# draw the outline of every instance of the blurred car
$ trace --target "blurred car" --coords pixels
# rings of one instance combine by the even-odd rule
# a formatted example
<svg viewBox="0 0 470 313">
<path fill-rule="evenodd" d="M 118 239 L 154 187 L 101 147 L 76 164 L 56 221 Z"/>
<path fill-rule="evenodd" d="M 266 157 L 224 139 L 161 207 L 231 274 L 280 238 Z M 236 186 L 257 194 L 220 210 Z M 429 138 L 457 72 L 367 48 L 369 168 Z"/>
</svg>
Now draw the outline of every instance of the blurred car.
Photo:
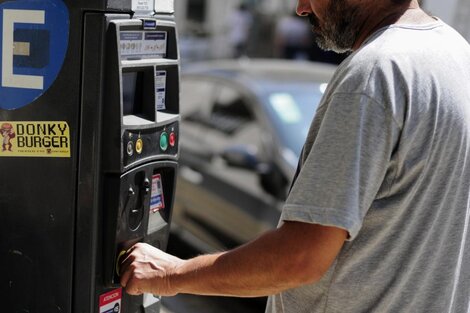
<svg viewBox="0 0 470 313">
<path fill-rule="evenodd" d="M 279 220 L 280 212 L 297 165 L 300 152 L 318 104 L 335 69 L 333 65 L 307 62 L 272 60 L 235 60 L 231 61 L 212 61 L 185 68 L 181 77 L 181 90 L 180 163 L 173 216 L 172 234 L 196 244 L 198 251 L 209 252 L 230 248 L 246 242 L 268 229 L 276 227 Z"/>
</svg>

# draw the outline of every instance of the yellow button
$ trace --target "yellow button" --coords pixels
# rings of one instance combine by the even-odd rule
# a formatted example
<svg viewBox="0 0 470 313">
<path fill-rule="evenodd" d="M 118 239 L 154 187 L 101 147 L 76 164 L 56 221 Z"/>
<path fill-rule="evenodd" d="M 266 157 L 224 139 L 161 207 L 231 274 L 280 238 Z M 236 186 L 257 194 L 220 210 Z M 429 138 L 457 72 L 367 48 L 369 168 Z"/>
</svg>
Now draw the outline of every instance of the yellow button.
<svg viewBox="0 0 470 313">
<path fill-rule="evenodd" d="M 143 147 L 143 143 L 142 139 L 138 139 L 136 142 L 135 148 L 137 153 L 140 154 L 142 153 Z"/>
</svg>

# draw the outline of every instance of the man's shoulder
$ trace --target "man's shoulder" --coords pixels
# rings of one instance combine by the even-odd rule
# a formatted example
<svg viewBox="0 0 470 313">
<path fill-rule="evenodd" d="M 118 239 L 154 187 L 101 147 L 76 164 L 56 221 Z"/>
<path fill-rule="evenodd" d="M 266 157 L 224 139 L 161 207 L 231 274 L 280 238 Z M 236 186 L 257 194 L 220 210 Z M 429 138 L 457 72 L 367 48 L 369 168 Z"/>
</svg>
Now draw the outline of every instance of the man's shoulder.
<svg viewBox="0 0 470 313">
<path fill-rule="evenodd" d="M 401 79 L 406 81 L 417 72 L 421 72 L 430 66 L 429 61 L 440 59 L 440 53 L 436 53 L 436 43 L 439 36 L 430 36 L 434 38 L 429 38 L 422 31 L 426 28 L 421 28 L 411 29 L 407 27 L 398 27 L 383 28 L 375 33 L 364 43 L 362 47 L 353 53 L 339 66 L 334 78 L 332 81 L 336 81 L 339 86 L 347 86 L 352 85 L 356 91 L 359 84 L 376 84 L 387 84 Z"/>
<path fill-rule="evenodd" d="M 377 72 L 383 71 L 383 64 L 389 63 L 385 59 L 384 55 L 376 51 L 370 50 L 372 51 L 361 51 L 358 53 L 354 53 L 344 60 L 338 67 L 330 82 L 330 84 L 335 92 L 361 92 L 365 90 L 370 82 L 371 78 L 377 76 Z"/>
</svg>

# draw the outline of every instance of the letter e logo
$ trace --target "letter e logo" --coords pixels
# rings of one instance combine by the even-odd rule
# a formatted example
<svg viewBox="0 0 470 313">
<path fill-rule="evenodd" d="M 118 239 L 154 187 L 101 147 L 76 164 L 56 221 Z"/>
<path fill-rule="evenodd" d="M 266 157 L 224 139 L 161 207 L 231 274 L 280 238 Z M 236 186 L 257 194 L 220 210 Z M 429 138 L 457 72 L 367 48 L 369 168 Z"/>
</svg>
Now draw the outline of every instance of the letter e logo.
<svg viewBox="0 0 470 313">
<path fill-rule="evenodd" d="M 50 87 L 57 77 L 63 64 L 67 50 L 69 30 L 69 16 L 67 6 L 60 0 L 21 0 L 6 2 L 0 5 L 0 24 L 2 28 L 0 35 L 1 50 L 0 109 L 14 110 L 28 105 L 38 98 Z"/>
</svg>

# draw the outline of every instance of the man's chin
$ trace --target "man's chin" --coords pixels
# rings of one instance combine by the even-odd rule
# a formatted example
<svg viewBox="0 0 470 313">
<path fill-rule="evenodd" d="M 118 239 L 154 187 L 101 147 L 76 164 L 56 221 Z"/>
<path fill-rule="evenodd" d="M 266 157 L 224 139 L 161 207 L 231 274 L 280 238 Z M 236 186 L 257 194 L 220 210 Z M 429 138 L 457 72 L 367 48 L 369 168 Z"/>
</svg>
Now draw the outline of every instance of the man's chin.
<svg viewBox="0 0 470 313">
<path fill-rule="evenodd" d="M 338 45 L 334 42 L 330 40 L 323 36 L 317 34 L 316 41 L 318 47 L 325 51 L 330 51 L 341 54 L 346 53 L 352 51 L 352 47 L 342 47 Z"/>
</svg>

